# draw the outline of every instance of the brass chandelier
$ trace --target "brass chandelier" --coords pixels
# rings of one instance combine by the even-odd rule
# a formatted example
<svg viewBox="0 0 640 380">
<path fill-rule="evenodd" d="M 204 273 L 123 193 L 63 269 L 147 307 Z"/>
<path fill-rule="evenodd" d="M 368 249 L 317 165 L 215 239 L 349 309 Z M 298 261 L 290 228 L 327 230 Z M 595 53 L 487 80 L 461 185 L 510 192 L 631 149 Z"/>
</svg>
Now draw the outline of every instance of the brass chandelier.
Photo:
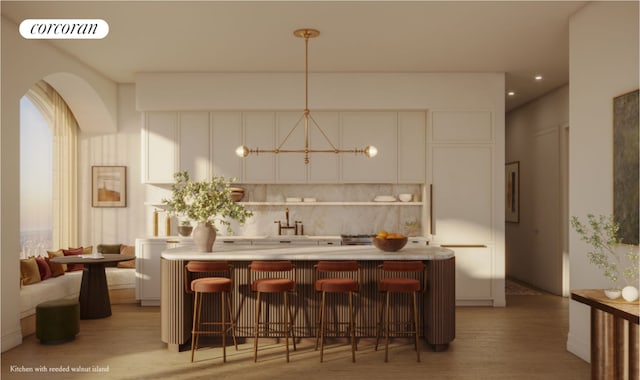
<svg viewBox="0 0 640 380">
<path fill-rule="evenodd" d="M 298 29 L 293 32 L 294 36 L 305 39 L 305 108 L 302 115 L 280 144 L 276 149 L 270 149 L 250 148 L 244 145 L 240 146 L 236 149 L 236 154 L 240 157 L 246 157 L 250 154 L 271 153 L 277 154 L 284 153 L 303 153 L 305 165 L 309 163 L 309 153 L 346 153 L 363 154 L 370 158 L 376 156 L 378 152 L 376 147 L 372 146 L 367 146 L 363 148 L 345 149 L 338 149 L 329 139 L 325 133 L 312 116 L 308 106 L 308 79 L 309 73 L 308 66 L 308 47 L 309 39 L 319 36 L 320 32 L 314 29 Z M 304 119 L 304 137 L 305 139 L 304 148 L 298 149 L 281 149 L 291 135 L 299 126 Z M 326 141 L 331 147 L 331 149 L 311 149 L 309 145 L 309 128 L 311 122 L 320 132 Z"/>
</svg>

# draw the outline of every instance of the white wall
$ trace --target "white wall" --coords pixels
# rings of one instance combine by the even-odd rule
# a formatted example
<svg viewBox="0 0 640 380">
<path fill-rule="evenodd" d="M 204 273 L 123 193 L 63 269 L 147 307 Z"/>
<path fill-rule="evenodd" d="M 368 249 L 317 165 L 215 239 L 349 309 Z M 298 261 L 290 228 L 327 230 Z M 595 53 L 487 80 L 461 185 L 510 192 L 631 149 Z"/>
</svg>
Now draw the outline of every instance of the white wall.
<svg viewBox="0 0 640 380">
<path fill-rule="evenodd" d="M 508 113 L 506 117 L 506 162 L 520 161 L 520 223 L 507 223 L 505 230 L 507 275 L 518 279 L 555 294 L 563 294 L 563 279 L 564 269 L 562 231 L 568 226 L 562 221 L 564 205 L 562 179 L 568 174 L 562 172 L 562 155 L 566 154 L 562 138 L 569 121 L 569 86 L 566 85 L 528 104 Z"/>
<path fill-rule="evenodd" d="M 612 167 L 612 142 L 613 98 L 638 88 L 639 47 L 638 2 L 591 3 L 575 14 L 570 21 L 570 204 L 569 215 L 584 218 L 588 213 L 599 214 L 612 214 Z M 572 230 L 569 241 L 570 253 L 570 289 L 599 288 L 607 287 L 608 283 L 597 268 L 589 263 L 585 253 L 589 249 Z M 590 355 L 589 308 L 572 300 L 570 306 L 570 328 L 567 344 L 568 350 L 588 361 Z"/>
</svg>

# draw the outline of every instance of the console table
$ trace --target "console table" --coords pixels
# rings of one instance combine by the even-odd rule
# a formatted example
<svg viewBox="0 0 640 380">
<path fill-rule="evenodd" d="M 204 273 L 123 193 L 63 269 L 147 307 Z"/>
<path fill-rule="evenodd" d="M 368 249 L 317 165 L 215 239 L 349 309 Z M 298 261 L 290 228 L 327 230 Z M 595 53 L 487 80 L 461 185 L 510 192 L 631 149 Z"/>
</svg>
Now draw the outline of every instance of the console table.
<svg viewBox="0 0 640 380">
<path fill-rule="evenodd" d="M 583 290 L 572 290 L 571 299 L 591 307 L 591 379 L 623 379 L 638 380 L 640 376 L 639 322 L 640 306 L 637 302 L 627 302 L 622 299 L 612 300 L 605 297 L 602 289 L 587 289 Z"/>
</svg>

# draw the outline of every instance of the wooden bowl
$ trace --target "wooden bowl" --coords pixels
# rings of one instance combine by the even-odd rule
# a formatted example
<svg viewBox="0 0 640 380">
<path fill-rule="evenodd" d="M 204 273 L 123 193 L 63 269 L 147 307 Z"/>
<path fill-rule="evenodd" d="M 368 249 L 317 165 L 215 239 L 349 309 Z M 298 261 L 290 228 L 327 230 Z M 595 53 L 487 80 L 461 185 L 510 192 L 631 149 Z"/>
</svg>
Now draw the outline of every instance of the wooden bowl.
<svg viewBox="0 0 640 380">
<path fill-rule="evenodd" d="M 407 237 L 396 239 L 383 239 L 373 237 L 373 244 L 379 249 L 388 252 L 393 252 L 397 251 L 401 249 L 406 245 L 408 241 Z"/>
</svg>

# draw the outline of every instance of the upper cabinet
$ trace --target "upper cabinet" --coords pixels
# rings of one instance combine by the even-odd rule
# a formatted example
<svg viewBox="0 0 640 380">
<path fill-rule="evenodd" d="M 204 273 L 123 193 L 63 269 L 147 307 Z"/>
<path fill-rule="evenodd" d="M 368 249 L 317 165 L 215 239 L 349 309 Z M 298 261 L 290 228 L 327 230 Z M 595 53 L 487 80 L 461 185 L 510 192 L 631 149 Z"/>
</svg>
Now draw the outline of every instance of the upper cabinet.
<svg viewBox="0 0 640 380">
<path fill-rule="evenodd" d="M 193 180 L 204 180 L 209 178 L 211 171 L 210 148 L 209 141 L 210 137 L 209 116 L 209 112 L 181 112 L 179 115 L 179 165 L 180 171 L 187 170 Z"/>
<path fill-rule="evenodd" d="M 378 150 L 377 156 L 369 158 L 361 154 L 352 156 L 344 154 L 342 162 L 342 178 L 344 183 L 397 183 L 397 112 L 349 112 L 342 115 L 342 149 L 363 148 L 373 144 Z"/>
<path fill-rule="evenodd" d="M 178 114 L 174 112 L 146 112 L 144 120 L 144 126 L 142 130 L 142 140 L 143 144 L 142 155 L 142 181 L 146 183 L 173 183 L 173 175 L 177 170 L 179 166 L 178 161 L 178 146 L 177 141 L 179 141 L 178 126 Z"/>
<path fill-rule="evenodd" d="M 422 111 L 403 111 L 313 112 L 309 121 L 309 146 L 311 150 L 360 149 L 373 144 L 378 150 L 378 155 L 371 159 L 361 154 L 310 153 L 309 163 L 305 165 L 303 153 L 253 154 L 244 159 L 235 156 L 235 148 L 243 144 L 253 149 L 274 150 L 299 150 L 305 147 L 304 120 L 300 112 L 273 112 L 269 111 L 231 112 L 146 112 L 143 132 L 143 183 L 172 183 L 174 172 L 187 169 L 194 180 L 201 180 L 216 175 L 237 179 L 238 183 L 280 183 L 284 184 L 321 183 L 425 183 L 426 171 L 426 113 Z"/>
</svg>

